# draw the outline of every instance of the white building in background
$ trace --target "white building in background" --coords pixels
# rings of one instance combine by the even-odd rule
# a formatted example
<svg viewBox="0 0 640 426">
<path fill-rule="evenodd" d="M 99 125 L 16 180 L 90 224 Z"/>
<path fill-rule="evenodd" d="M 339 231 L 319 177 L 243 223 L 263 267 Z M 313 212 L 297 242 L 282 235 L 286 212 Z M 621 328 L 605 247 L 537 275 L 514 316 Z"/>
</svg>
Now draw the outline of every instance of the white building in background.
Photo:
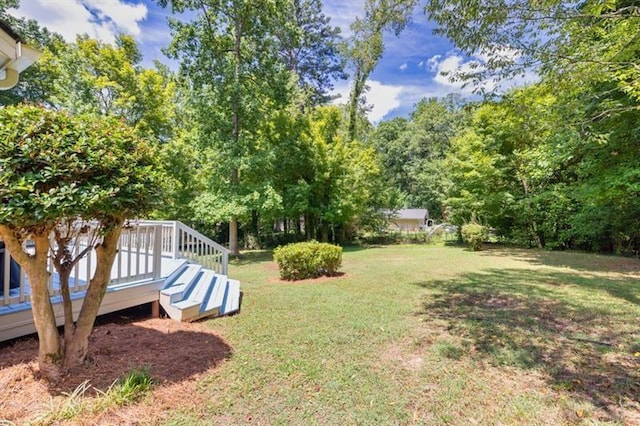
<svg viewBox="0 0 640 426">
<path fill-rule="evenodd" d="M 388 230 L 412 232 L 425 230 L 426 227 L 432 225 L 432 221 L 429 218 L 429 214 L 427 209 L 400 209 L 398 210 L 385 210 L 384 212 L 388 220 Z"/>
</svg>

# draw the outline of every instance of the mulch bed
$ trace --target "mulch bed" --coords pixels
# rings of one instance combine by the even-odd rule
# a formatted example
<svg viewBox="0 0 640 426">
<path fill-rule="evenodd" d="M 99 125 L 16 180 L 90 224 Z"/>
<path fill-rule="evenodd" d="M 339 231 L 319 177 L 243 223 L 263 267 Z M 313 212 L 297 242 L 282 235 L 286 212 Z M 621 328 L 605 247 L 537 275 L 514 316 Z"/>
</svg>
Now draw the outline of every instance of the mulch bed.
<svg viewBox="0 0 640 426">
<path fill-rule="evenodd" d="M 145 309 L 135 309 L 99 318 L 90 340 L 88 361 L 82 367 L 54 383 L 47 380 L 39 375 L 37 364 L 37 340 L 33 337 L 0 343 L 0 425 L 5 421 L 22 424 L 28 421 L 36 413 L 50 410 L 52 401 L 71 392 L 88 379 L 91 386 L 88 397 L 106 391 L 117 379 L 122 378 L 133 369 L 147 368 L 154 382 L 152 396 L 139 404 L 111 412 L 85 416 L 73 424 L 152 424 L 164 417 L 167 409 L 200 405 L 194 389 L 199 378 L 206 374 L 212 374 L 232 354 L 232 348 L 216 331 L 208 327 L 206 322 L 182 323 L 166 318 L 150 319 Z"/>
</svg>

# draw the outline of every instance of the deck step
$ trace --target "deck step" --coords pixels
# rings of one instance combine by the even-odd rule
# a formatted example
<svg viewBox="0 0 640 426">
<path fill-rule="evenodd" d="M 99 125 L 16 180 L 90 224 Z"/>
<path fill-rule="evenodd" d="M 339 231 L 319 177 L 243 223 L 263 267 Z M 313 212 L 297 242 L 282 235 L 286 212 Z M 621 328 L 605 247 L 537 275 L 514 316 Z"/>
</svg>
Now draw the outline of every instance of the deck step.
<svg viewBox="0 0 640 426">
<path fill-rule="evenodd" d="M 202 266 L 195 264 L 187 264 L 182 267 L 180 274 L 175 277 L 169 284 L 169 286 L 161 290 L 161 299 L 168 298 L 168 302 L 172 303 L 180 301 L 184 299 L 186 294 L 190 291 L 193 285 L 197 280 L 202 270 Z"/>
<path fill-rule="evenodd" d="M 236 280 L 231 280 L 225 275 L 218 274 L 211 270 L 190 268 L 196 265 L 189 265 L 175 279 L 170 286 L 161 291 L 160 303 L 171 318 L 180 321 L 194 321 L 206 317 L 212 317 L 230 314 L 239 310 L 240 283 Z"/>
<path fill-rule="evenodd" d="M 217 316 L 219 313 L 219 311 L 222 306 L 223 300 L 228 279 L 227 276 L 223 275 L 216 274 L 214 284 L 212 290 L 207 299 L 201 308 L 201 312 L 211 312 L 215 310 Z"/>
<path fill-rule="evenodd" d="M 220 315 L 229 315 L 238 312 L 240 308 L 240 282 L 236 280 L 229 279 L 227 285 L 227 290 L 225 294 L 225 298 Z"/>
<path fill-rule="evenodd" d="M 190 308 L 188 312 L 183 312 L 181 321 L 194 321 L 206 317 L 212 317 L 219 316 L 226 285 L 226 276 L 217 275 L 215 272 L 207 270 L 207 275 L 203 275 L 200 281 L 194 288 L 193 295 L 189 301 L 198 303 L 197 307 Z"/>
</svg>

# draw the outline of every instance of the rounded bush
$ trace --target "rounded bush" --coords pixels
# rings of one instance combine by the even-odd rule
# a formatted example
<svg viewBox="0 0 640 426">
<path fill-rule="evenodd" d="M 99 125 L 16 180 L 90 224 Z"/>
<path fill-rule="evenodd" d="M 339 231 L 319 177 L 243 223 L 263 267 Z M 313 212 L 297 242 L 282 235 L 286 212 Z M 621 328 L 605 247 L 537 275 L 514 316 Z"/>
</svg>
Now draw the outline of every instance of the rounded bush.
<svg viewBox="0 0 640 426">
<path fill-rule="evenodd" d="M 298 280 L 323 276 L 332 276 L 336 275 L 342 263 L 342 248 L 338 246 L 326 243 L 321 243 L 314 241 L 309 242 L 294 243 L 279 247 L 274 250 L 274 259 L 278 264 L 281 278 L 285 280 Z"/>
<path fill-rule="evenodd" d="M 462 226 L 461 231 L 462 237 L 464 242 L 468 245 L 470 249 L 474 251 L 478 251 L 482 249 L 482 245 L 484 241 L 488 238 L 488 232 L 487 227 L 476 223 L 470 223 Z"/>
</svg>

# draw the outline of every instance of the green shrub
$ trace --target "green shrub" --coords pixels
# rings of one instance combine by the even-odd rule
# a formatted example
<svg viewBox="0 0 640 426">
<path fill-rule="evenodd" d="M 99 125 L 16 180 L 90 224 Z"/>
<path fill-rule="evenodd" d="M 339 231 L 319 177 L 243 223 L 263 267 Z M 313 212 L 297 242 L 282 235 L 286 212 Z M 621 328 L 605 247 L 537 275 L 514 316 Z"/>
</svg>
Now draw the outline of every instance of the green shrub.
<svg viewBox="0 0 640 426">
<path fill-rule="evenodd" d="M 274 259 L 278 264 L 281 278 L 287 280 L 297 280 L 322 276 L 335 276 L 342 263 L 342 248 L 338 246 L 325 243 L 321 243 L 314 241 L 309 242 L 294 243 L 279 247 L 274 250 Z"/>
<path fill-rule="evenodd" d="M 483 242 L 488 239 L 488 230 L 486 226 L 475 223 L 469 223 L 462 226 L 461 231 L 462 237 L 464 242 L 468 245 L 471 250 L 476 251 L 481 250 Z"/>
</svg>

